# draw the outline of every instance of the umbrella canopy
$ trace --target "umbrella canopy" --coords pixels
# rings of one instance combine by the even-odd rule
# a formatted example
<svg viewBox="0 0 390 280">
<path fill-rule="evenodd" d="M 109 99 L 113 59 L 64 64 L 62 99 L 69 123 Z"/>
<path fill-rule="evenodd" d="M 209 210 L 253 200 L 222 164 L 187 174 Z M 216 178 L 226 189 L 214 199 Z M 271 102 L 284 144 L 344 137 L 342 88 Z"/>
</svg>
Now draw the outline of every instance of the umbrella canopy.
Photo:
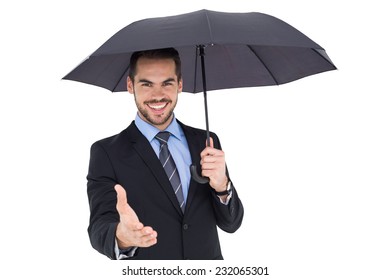
<svg viewBox="0 0 390 280">
<path fill-rule="evenodd" d="M 135 22 L 125 27 L 114 35 L 71 72 L 63 78 L 103 87 L 113 92 L 126 91 L 126 80 L 128 75 L 130 58 L 133 52 L 144 50 L 173 47 L 178 50 L 182 63 L 183 91 L 193 93 L 204 92 L 207 144 L 210 146 L 207 103 L 207 91 L 212 90 L 245 87 L 276 85 L 287 83 L 311 75 L 336 69 L 323 48 L 292 26 L 272 16 L 260 13 L 229 13 L 204 10 L 194 12 L 173 16 L 147 19 Z M 196 165 L 191 165 L 191 172 L 194 179 L 200 183 L 207 183 L 208 179 L 199 176 L 196 170 Z"/>
<path fill-rule="evenodd" d="M 113 92 L 126 91 L 126 82 L 131 54 L 135 51 L 171 47 L 175 47 L 179 52 L 182 61 L 183 91 L 193 93 L 204 91 L 201 69 L 201 60 L 199 46 L 205 46 L 205 67 L 207 71 L 207 90 L 212 90 L 245 87 L 276 85 L 287 83 L 304 77 L 322 72 L 336 69 L 323 48 L 296 29 L 288 24 L 272 16 L 256 12 L 250 13 L 229 13 L 203 10 L 190 13 L 173 16 L 146 19 L 135 22 L 125 27 L 114 35 L 63 79 L 72 80 L 103 87 Z"/>
</svg>

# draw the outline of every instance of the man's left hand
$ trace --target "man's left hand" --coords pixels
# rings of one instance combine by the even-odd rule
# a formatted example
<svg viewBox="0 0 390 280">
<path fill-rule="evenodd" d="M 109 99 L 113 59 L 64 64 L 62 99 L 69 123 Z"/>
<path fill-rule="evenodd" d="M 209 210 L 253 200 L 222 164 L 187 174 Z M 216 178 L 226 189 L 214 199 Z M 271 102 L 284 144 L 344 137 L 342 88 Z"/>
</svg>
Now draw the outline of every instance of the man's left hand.
<svg viewBox="0 0 390 280">
<path fill-rule="evenodd" d="M 200 154 L 201 158 L 201 163 L 200 161 L 202 172 L 202 176 L 209 177 L 210 181 L 210 185 L 215 191 L 220 192 L 225 191 L 228 183 L 228 179 L 226 175 L 226 170 L 225 155 L 223 151 L 214 148 L 213 140 L 210 136 L 210 146 L 205 148 Z"/>
</svg>

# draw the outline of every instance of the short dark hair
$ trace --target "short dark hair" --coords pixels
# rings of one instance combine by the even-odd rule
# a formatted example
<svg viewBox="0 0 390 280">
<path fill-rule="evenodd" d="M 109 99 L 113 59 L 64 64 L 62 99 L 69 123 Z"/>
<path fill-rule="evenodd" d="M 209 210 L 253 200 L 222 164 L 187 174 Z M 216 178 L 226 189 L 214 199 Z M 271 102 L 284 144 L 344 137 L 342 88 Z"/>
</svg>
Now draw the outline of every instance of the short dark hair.
<svg viewBox="0 0 390 280">
<path fill-rule="evenodd" d="M 134 78 L 136 74 L 136 65 L 138 61 L 139 58 L 143 57 L 151 59 L 173 59 L 175 63 L 176 73 L 179 82 L 181 79 L 181 60 L 178 51 L 174 48 L 164 48 L 162 49 L 154 49 L 150 50 L 138 51 L 133 53 L 130 59 L 129 74 L 130 79 L 134 84 Z"/>
</svg>

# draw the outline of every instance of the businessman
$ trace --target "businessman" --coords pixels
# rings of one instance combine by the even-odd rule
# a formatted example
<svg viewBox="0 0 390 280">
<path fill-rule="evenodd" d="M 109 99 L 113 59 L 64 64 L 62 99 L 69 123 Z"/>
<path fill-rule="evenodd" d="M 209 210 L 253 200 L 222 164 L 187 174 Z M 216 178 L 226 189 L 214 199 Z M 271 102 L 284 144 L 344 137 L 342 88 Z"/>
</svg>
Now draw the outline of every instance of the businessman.
<svg viewBox="0 0 390 280">
<path fill-rule="evenodd" d="M 206 146 L 206 131 L 184 125 L 174 117 L 174 109 L 183 86 L 180 57 L 175 48 L 162 49 L 136 52 L 131 56 L 127 90 L 133 95 L 138 111 L 134 120 L 125 130 L 114 136 L 98 141 L 92 145 L 89 165 L 87 189 L 90 208 L 90 221 L 88 232 L 92 246 L 101 253 L 112 259 L 138 259 L 149 260 L 172 259 L 176 260 L 185 259 L 223 259 L 219 241 L 217 227 L 228 233 L 234 233 L 241 225 L 244 211 L 236 190 L 229 176 L 220 142 L 216 134 L 211 133 L 210 146 Z M 189 165 L 195 163 L 203 176 L 209 178 L 209 183 L 199 184 L 191 178 Z"/>
</svg>

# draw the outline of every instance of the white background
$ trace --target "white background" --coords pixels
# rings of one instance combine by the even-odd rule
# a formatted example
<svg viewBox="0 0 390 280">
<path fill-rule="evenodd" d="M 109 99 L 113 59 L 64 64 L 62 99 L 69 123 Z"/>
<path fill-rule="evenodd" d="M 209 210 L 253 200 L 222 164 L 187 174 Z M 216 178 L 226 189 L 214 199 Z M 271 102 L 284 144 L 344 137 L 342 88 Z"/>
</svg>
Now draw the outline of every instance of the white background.
<svg viewBox="0 0 390 280">
<path fill-rule="evenodd" d="M 1 193 L 0 200 L 1 230 L 0 246 L 2 279 L 68 279 L 73 276 L 82 279 L 124 279 L 120 271 L 127 263 L 110 261 L 91 248 L 87 234 L 89 212 L 86 193 L 86 178 L 90 145 L 97 140 L 117 133 L 129 125 L 136 113 L 132 96 L 126 93 L 112 93 L 101 88 L 60 79 L 117 31 L 131 22 L 144 18 L 172 15 L 203 9 L 231 12 L 262 12 L 278 17 L 300 30 L 324 48 L 338 69 L 279 86 L 209 92 L 210 129 L 218 133 L 225 151 L 230 172 L 245 207 L 245 217 L 241 228 L 233 235 L 220 232 L 225 261 L 217 264 L 244 266 L 268 266 L 271 279 L 389 279 L 390 250 L 389 201 L 390 175 L 390 114 L 388 14 L 383 1 L 313 1 L 306 0 L 240 1 L 114 1 L 36 1 L 3 1 L 0 8 L 0 51 Z M 185 123 L 204 129 L 203 96 L 181 93 L 175 116 Z M 214 267 L 218 262 L 161 262 L 169 266 Z M 146 262 L 149 267 L 157 266 L 159 262 Z"/>
</svg>

